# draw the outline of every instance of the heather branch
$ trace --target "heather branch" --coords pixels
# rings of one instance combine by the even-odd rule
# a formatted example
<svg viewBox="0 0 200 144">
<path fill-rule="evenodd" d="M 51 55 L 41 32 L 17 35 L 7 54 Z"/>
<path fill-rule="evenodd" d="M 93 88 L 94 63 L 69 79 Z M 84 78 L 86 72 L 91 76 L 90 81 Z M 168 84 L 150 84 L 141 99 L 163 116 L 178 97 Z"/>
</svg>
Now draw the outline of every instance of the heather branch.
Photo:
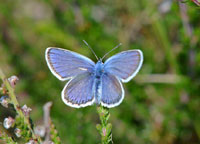
<svg viewBox="0 0 200 144">
<path fill-rule="evenodd" d="M 17 113 L 17 119 L 18 119 L 22 120 L 25 126 L 26 128 L 27 126 L 27 132 L 25 133 L 29 134 L 27 133 L 31 134 L 31 138 L 39 142 L 40 144 L 41 142 L 40 138 L 35 135 L 32 128 L 31 127 L 30 120 L 29 122 L 29 117 L 25 116 L 17 100 L 16 96 L 14 92 L 14 88 L 13 88 L 8 80 L 5 76 L 2 70 L 0 68 L 0 78 L 2 79 L 4 86 L 7 91 L 6 93 L 8 93 L 10 99 L 10 103 L 13 104 L 14 107 Z"/>
<path fill-rule="evenodd" d="M 112 134 L 111 130 L 112 128 L 112 124 L 107 122 L 109 121 L 108 120 L 110 116 L 109 109 L 102 106 L 98 106 L 97 108 L 97 112 L 98 112 L 100 118 L 101 124 L 97 124 L 96 127 L 99 132 L 101 136 L 101 144 L 106 144 L 113 143 L 112 138 Z"/>
</svg>

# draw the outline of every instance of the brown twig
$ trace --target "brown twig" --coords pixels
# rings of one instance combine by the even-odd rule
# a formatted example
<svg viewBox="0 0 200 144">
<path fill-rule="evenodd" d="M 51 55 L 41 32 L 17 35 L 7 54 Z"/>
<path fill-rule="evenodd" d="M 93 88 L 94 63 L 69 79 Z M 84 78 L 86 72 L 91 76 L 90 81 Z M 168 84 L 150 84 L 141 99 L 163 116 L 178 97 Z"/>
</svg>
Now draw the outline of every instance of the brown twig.
<svg viewBox="0 0 200 144">
<path fill-rule="evenodd" d="M 175 84 L 180 82 L 185 79 L 186 79 L 185 77 L 180 75 L 174 74 L 141 74 L 139 75 L 133 80 L 139 83 L 162 83 L 171 84 Z"/>
<path fill-rule="evenodd" d="M 48 144 L 50 140 L 50 127 L 51 123 L 50 116 L 50 109 L 52 105 L 52 102 L 47 102 L 43 107 L 44 115 L 44 119 L 45 133 L 45 139 L 44 144 Z"/>
</svg>

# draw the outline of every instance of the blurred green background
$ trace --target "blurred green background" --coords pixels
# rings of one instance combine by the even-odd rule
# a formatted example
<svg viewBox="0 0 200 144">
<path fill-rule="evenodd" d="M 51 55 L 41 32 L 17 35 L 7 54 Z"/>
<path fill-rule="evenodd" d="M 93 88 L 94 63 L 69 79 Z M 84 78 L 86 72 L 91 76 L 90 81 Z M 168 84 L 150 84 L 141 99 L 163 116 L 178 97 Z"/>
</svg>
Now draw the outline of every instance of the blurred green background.
<svg viewBox="0 0 200 144">
<path fill-rule="evenodd" d="M 44 55 L 46 47 L 59 47 L 69 49 L 84 55 L 96 61 L 95 57 L 82 41 L 84 39 L 90 44 L 99 57 L 103 56 L 107 52 L 121 42 L 123 45 L 108 56 L 110 56 L 124 50 L 135 49 L 141 49 L 144 54 L 144 63 L 138 75 L 131 81 L 124 85 L 126 94 L 124 100 L 120 106 L 110 109 L 111 116 L 109 121 L 113 124 L 113 141 L 117 144 L 200 144 L 200 44 L 200 10 L 197 5 L 191 1 L 184 3 L 168 0 L 117 0 L 113 1 L 105 0 L 96 0 L 92 1 L 88 0 L 79 0 L 75 1 L 67 0 L 0 0 L 0 66 L 8 76 L 17 75 L 20 80 L 16 88 L 16 92 L 21 105 L 26 104 L 33 109 L 31 117 L 36 125 L 42 124 L 43 112 L 42 108 L 45 103 L 49 101 L 53 101 L 53 106 L 51 112 L 51 117 L 58 130 L 61 139 L 64 144 L 94 144 L 100 142 L 100 137 L 96 129 L 96 125 L 99 121 L 95 105 L 86 108 L 76 109 L 66 106 L 61 99 L 61 92 L 66 82 L 62 82 L 52 75 L 46 64 Z M 0 106 L 0 122 L 12 112 Z"/>
</svg>

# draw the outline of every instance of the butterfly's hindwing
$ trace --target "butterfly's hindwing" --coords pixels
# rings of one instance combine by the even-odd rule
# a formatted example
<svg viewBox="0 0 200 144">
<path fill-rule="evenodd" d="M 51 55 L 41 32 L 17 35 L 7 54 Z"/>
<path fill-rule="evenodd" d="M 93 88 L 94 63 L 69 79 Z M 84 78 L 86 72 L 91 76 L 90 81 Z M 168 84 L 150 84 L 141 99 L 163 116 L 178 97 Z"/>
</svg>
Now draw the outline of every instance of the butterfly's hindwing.
<svg viewBox="0 0 200 144">
<path fill-rule="evenodd" d="M 72 107 L 78 108 L 80 107 L 84 107 L 90 105 L 92 105 L 94 102 L 93 90 L 94 80 L 94 75 L 92 74 L 86 73 L 82 73 L 84 74 L 79 74 L 79 75 L 75 77 L 66 84 L 62 92 L 62 99 L 65 103 L 66 104 Z"/>
<path fill-rule="evenodd" d="M 101 104 L 106 107 L 111 108 L 116 106 L 120 104 L 122 101 L 124 97 L 124 90 L 122 85 L 118 78 L 108 73 L 104 73 L 102 76 L 102 82 L 101 86 L 102 84 L 101 95 L 102 93 L 101 98 Z"/>
</svg>

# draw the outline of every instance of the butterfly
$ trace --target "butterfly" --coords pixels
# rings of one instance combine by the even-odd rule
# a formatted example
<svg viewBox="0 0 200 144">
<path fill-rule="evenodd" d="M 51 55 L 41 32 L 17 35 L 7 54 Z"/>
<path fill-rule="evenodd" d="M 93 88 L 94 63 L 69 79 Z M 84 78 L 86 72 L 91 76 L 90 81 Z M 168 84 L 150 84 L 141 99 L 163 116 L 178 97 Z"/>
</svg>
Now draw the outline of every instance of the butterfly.
<svg viewBox="0 0 200 144">
<path fill-rule="evenodd" d="M 72 51 L 64 49 L 54 47 L 50 47 L 46 49 L 45 56 L 46 61 L 49 68 L 53 75 L 55 75 L 58 79 L 62 81 L 69 80 L 64 87 L 61 94 L 63 102 L 67 105 L 76 108 L 85 107 L 93 104 L 102 105 L 105 107 L 110 108 L 117 106 L 121 103 L 124 98 L 125 93 L 122 84 L 131 80 L 137 74 L 141 67 L 143 62 L 143 54 L 141 50 L 131 50 L 123 51 L 109 58 L 103 63 L 101 59 L 95 64 L 92 60 L 82 55 Z"/>
</svg>

